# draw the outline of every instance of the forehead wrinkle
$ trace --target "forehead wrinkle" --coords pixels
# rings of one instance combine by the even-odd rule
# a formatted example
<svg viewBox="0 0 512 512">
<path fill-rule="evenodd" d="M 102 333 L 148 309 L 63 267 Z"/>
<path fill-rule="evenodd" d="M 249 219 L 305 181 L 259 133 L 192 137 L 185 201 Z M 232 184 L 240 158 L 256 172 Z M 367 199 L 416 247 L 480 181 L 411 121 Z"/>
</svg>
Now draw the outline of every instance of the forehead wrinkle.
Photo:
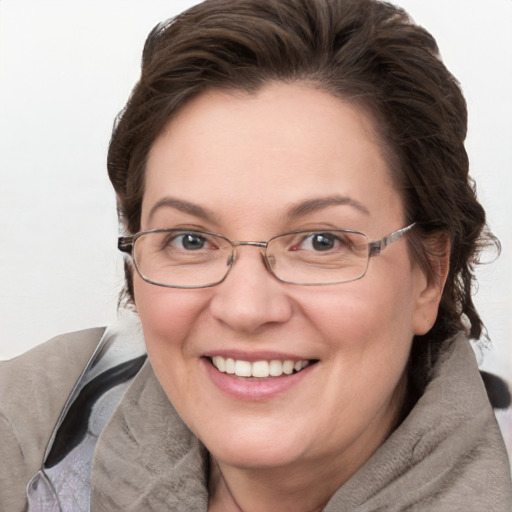
<svg viewBox="0 0 512 512">
<path fill-rule="evenodd" d="M 369 210 L 359 202 L 347 196 L 334 195 L 331 196 L 309 199 L 298 203 L 290 208 L 287 214 L 288 219 L 293 219 L 307 215 L 332 206 L 343 205 L 350 206 L 363 213 L 366 215 L 370 215 Z"/>
<path fill-rule="evenodd" d="M 150 210 L 148 218 L 150 220 L 157 210 L 164 207 L 168 207 L 173 208 L 181 212 L 212 222 L 218 222 L 217 217 L 211 210 L 191 202 L 184 200 L 168 196 L 166 196 L 155 203 Z"/>
</svg>

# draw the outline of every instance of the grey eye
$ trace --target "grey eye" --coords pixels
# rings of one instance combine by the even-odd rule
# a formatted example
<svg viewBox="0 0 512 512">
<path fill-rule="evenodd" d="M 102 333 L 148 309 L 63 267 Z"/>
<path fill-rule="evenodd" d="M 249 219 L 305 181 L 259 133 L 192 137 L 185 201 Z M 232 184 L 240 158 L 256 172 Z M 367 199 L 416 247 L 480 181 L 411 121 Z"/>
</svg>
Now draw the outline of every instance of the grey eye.
<svg viewBox="0 0 512 512">
<path fill-rule="evenodd" d="M 197 234 L 189 233 L 178 236 L 175 240 L 180 241 L 183 248 L 187 250 L 199 250 L 204 248 L 206 242 L 205 238 Z"/>
<path fill-rule="evenodd" d="M 319 251 L 325 251 L 330 250 L 334 248 L 336 244 L 336 240 L 337 240 L 335 236 L 329 233 L 316 233 L 311 236 L 311 246 L 314 250 Z"/>
<path fill-rule="evenodd" d="M 208 242 L 206 237 L 198 233 L 189 232 L 187 233 L 180 233 L 178 234 L 174 233 L 166 237 L 162 242 L 161 249 L 165 250 L 180 251 L 196 251 L 205 249 Z"/>
<path fill-rule="evenodd" d="M 325 232 L 317 232 L 315 233 L 311 233 L 304 238 L 296 248 L 302 250 L 316 252 L 325 252 L 342 248 L 347 242 L 333 233 Z"/>
</svg>

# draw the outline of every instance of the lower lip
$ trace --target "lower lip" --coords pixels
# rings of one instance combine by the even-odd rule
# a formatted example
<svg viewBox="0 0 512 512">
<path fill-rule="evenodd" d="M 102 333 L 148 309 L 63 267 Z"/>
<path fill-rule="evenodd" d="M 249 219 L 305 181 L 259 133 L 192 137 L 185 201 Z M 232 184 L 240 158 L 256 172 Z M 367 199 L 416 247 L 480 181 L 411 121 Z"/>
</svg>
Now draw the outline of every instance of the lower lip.
<svg viewBox="0 0 512 512">
<path fill-rule="evenodd" d="M 202 362 L 210 379 L 222 392 L 235 398 L 248 401 L 262 401 L 271 399 L 279 395 L 284 393 L 304 380 L 311 372 L 316 364 L 311 364 L 299 372 L 289 375 L 284 375 L 279 377 L 263 379 L 249 379 L 218 371 L 211 363 L 208 359 L 203 359 Z"/>
</svg>

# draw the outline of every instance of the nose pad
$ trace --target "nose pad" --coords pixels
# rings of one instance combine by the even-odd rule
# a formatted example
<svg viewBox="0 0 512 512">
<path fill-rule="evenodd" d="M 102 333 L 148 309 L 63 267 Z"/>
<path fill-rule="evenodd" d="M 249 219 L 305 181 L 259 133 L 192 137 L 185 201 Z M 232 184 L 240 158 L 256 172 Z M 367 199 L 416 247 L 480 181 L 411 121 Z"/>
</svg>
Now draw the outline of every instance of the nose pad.
<svg viewBox="0 0 512 512">
<path fill-rule="evenodd" d="M 235 262 L 237 258 L 236 252 L 234 250 L 227 260 L 227 265 L 228 267 L 232 267 Z"/>
<path fill-rule="evenodd" d="M 265 248 L 261 248 L 260 253 L 262 261 L 266 269 L 273 275 L 274 275 L 272 268 L 275 264 L 275 257 L 272 255 L 265 255 Z M 237 248 L 234 248 L 232 253 L 229 257 L 226 262 L 226 266 L 231 270 L 231 269 L 238 259 L 239 256 Z"/>
<path fill-rule="evenodd" d="M 265 251 L 263 249 L 261 252 L 261 256 L 267 270 L 273 275 L 274 275 L 273 267 L 274 269 L 275 267 L 275 256 L 271 254 L 269 254 L 265 255 Z"/>
</svg>

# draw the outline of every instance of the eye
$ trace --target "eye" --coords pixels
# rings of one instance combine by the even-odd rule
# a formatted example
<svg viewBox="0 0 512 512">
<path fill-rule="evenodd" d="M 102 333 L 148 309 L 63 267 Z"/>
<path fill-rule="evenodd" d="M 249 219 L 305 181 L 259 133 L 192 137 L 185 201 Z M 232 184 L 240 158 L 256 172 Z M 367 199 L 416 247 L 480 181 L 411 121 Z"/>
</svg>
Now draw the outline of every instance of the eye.
<svg viewBox="0 0 512 512">
<path fill-rule="evenodd" d="M 174 233 L 165 238 L 162 244 L 162 248 L 179 251 L 197 251 L 214 249 L 215 245 L 212 240 L 209 240 L 206 236 L 199 233 L 189 232 L 183 232 L 178 234 Z"/>
<path fill-rule="evenodd" d="M 204 248 L 206 241 L 206 239 L 200 235 L 191 233 L 187 233 L 176 237 L 175 241 L 181 244 L 182 247 L 187 250 L 198 250 Z"/>
<path fill-rule="evenodd" d="M 302 240 L 301 244 L 297 248 L 301 250 L 306 250 L 319 251 L 323 252 L 341 248 L 348 245 L 348 241 L 342 237 L 329 232 L 317 232 L 310 234 Z"/>
</svg>

